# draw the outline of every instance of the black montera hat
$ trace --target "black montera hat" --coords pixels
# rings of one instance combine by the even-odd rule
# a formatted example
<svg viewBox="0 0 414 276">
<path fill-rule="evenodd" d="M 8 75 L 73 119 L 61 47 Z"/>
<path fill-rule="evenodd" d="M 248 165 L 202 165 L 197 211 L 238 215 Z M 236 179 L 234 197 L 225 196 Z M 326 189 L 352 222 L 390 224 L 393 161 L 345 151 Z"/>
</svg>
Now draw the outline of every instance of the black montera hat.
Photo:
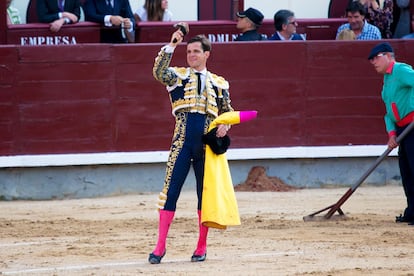
<svg viewBox="0 0 414 276">
<path fill-rule="evenodd" d="M 393 53 L 394 51 L 391 45 L 387 42 L 383 42 L 383 43 L 378 44 L 372 48 L 368 57 L 368 60 L 370 60 L 372 59 L 380 53 L 390 52 Z"/>
<path fill-rule="evenodd" d="M 222 137 L 217 137 L 216 135 L 217 127 L 215 127 L 206 134 L 203 135 L 202 138 L 203 143 L 209 145 L 212 151 L 217 155 L 225 153 L 230 145 L 230 136 L 226 135 Z"/>
</svg>

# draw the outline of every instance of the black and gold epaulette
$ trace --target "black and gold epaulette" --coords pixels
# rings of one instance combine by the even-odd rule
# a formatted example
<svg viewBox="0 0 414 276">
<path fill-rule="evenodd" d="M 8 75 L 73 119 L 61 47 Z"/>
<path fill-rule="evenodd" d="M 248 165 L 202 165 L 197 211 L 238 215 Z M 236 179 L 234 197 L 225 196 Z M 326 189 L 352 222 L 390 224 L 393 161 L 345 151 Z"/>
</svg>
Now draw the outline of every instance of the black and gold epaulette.
<svg viewBox="0 0 414 276">
<path fill-rule="evenodd" d="M 222 77 L 211 73 L 210 76 L 211 81 L 213 85 L 219 87 L 217 88 L 225 89 L 229 89 L 229 85 L 228 81 L 227 81 Z"/>
<path fill-rule="evenodd" d="M 182 67 L 172 67 L 170 68 L 177 76 L 178 77 L 183 80 L 187 78 L 189 78 L 188 77 L 190 73 L 190 68 Z"/>
</svg>

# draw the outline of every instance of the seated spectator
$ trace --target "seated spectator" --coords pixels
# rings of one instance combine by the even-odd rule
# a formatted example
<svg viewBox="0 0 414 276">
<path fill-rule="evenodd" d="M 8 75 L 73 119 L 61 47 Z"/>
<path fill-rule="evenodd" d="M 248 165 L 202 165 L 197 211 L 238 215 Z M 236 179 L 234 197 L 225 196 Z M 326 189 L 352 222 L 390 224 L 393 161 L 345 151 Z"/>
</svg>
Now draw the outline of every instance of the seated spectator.
<svg viewBox="0 0 414 276">
<path fill-rule="evenodd" d="M 145 4 L 139 8 L 138 8 L 134 14 L 135 19 L 137 23 L 141 21 L 172 21 L 172 14 L 168 9 L 168 0 L 145 0 Z"/>
<path fill-rule="evenodd" d="M 393 21 L 393 11 L 394 7 L 393 0 L 384 0 L 380 2 L 379 0 L 349 0 L 352 1 L 358 1 L 365 7 L 367 12 L 366 17 L 367 22 L 379 28 L 382 38 L 392 38 L 391 25 Z"/>
<path fill-rule="evenodd" d="M 296 33 L 296 29 L 298 25 L 298 24 L 295 17 L 293 12 L 288 10 L 280 10 L 275 13 L 274 18 L 274 24 L 276 31 L 269 39 L 270 40 L 305 40 L 305 38 L 301 35 Z"/>
<path fill-rule="evenodd" d="M 355 40 L 356 38 L 355 34 L 352 30 L 348 29 L 345 29 L 343 30 L 337 35 L 336 40 Z"/>
<path fill-rule="evenodd" d="M 400 13 L 397 24 L 395 30 L 393 38 L 401 38 L 406 35 L 410 34 L 410 0 L 397 0 L 396 3 L 399 9 Z"/>
<path fill-rule="evenodd" d="M 242 32 L 234 41 L 252 41 L 265 40 L 266 36 L 262 34 L 258 33 L 257 29 L 261 26 L 264 17 L 262 13 L 258 10 L 253 8 L 249 8 L 242 12 L 237 12 L 238 21 L 237 22 L 236 28 Z"/>
<path fill-rule="evenodd" d="M 412 33 L 406 35 L 401 38 L 404 39 L 414 39 L 414 15 L 413 13 L 411 20 L 411 25 Z"/>
<path fill-rule="evenodd" d="M 83 6 L 85 16 L 85 20 L 102 24 L 103 28 L 101 28 L 101 43 L 130 43 L 135 41 L 135 20 L 130 5 L 129 0 L 86 0 Z"/>
<path fill-rule="evenodd" d="M 50 23 L 50 30 L 53 32 L 58 32 L 64 24 L 69 24 L 78 22 L 80 17 L 80 0 L 37 0 L 36 3 L 37 15 L 40 23 Z"/>
<path fill-rule="evenodd" d="M 360 2 L 356 1 L 357 2 L 351 2 L 348 6 L 346 10 L 347 19 L 349 23 L 345 23 L 338 28 L 336 38 L 340 32 L 345 29 L 349 29 L 354 32 L 357 40 L 374 40 L 381 39 L 381 34 L 379 30 L 376 26 L 370 24 L 365 20 L 366 10 L 364 6 Z"/>
<path fill-rule="evenodd" d="M 7 18 L 7 24 L 21 24 L 21 20 L 19 10 L 12 6 L 11 5 L 12 0 L 6 0 Z"/>
</svg>

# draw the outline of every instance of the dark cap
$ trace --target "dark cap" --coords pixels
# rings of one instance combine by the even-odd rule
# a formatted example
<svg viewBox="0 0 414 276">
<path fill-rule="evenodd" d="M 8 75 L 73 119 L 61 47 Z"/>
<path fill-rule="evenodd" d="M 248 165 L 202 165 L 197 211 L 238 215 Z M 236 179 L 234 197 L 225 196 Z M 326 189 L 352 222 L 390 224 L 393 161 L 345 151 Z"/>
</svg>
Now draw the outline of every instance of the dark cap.
<svg viewBox="0 0 414 276">
<path fill-rule="evenodd" d="M 387 52 L 393 53 L 394 51 L 390 44 L 388 42 L 385 42 L 378 44 L 372 48 L 368 57 L 368 60 L 370 60 L 372 59 L 380 53 L 384 53 Z"/>
<path fill-rule="evenodd" d="M 248 8 L 248 9 L 242 12 L 237 12 L 237 16 L 241 18 L 246 17 L 250 19 L 251 21 L 257 25 L 261 25 L 264 17 L 262 13 L 258 10 L 253 8 Z"/>
<path fill-rule="evenodd" d="M 230 139 L 228 135 L 226 135 L 222 137 L 217 137 L 216 135 L 217 127 L 215 127 L 206 134 L 203 135 L 202 138 L 203 143 L 209 145 L 212 151 L 217 155 L 225 153 L 230 145 Z"/>
</svg>

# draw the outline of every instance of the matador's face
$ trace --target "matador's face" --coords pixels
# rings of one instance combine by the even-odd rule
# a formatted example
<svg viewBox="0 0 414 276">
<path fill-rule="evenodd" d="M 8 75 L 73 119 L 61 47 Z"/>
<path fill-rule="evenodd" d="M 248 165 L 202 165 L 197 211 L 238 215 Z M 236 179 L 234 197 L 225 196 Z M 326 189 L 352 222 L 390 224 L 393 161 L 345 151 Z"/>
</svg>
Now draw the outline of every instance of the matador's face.
<svg viewBox="0 0 414 276">
<path fill-rule="evenodd" d="M 211 52 L 207 51 L 203 51 L 202 47 L 201 42 L 195 42 L 187 45 L 187 62 L 190 67 L 198 71 L 202 71 L 206 66 L 207 60 Z"/>
</svg>

